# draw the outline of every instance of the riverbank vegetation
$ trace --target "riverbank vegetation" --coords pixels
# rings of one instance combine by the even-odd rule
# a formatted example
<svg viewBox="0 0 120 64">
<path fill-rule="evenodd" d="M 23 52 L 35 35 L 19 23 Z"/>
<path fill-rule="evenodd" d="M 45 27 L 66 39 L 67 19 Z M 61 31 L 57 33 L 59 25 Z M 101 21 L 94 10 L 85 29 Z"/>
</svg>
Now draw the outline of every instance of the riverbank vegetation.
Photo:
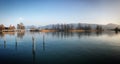
<svg viewBox="0 0 120 64">
<path fill-rule="evenodd" d="M 52 28 L 42 28 L 30 27 L 29 31 L 32 32 L 101 32 L 105 30 L 103 26 L 101 25 L 95 25 L 93 29 L 93 27 L 90 27 L 92 26 L 88 24 L 83 26 L 81 23 L 79 23 L 75 26 L 72 24 L 54 24 L 50 27 Z M 0 26 L 0 32 L 17 32 L 15 31 L 19 32 L 23 32 L 27 29 L 26 28 L 23 23 L 19 23 L 21 24 L 17 24 L 17 30 L 15 26 L 11 25 L 8 27 L 7 27 L 2 24 Z M 119 27 L 117 27 L 113 29 L 109 29 L 110 31 L 114 31 L 119 32 L 120 31 Z"/>
</svg>

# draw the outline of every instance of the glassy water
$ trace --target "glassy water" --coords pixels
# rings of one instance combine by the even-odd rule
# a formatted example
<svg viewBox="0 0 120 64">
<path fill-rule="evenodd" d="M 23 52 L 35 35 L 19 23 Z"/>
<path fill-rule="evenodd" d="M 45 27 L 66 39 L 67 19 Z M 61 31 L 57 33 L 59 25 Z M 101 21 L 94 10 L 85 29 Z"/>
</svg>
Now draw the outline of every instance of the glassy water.
<svg viewBox="0 0 120 64">
<path fill-rule="evenodd" d="M 47 33 L 35 32 L 26 32 L 24 33 L 0 33 L 0 64 L 81 64 L 89 64 L 113 63 L 120 63 L 119 61 L 120 59 L 120 35 L 119 33 L 109 32 L 102 32 L 104 33 L 98 32 L 91 33 L 89 32 L 76 32 L 72 33 L 58 32 L 51 32 Z"/>
</svg>

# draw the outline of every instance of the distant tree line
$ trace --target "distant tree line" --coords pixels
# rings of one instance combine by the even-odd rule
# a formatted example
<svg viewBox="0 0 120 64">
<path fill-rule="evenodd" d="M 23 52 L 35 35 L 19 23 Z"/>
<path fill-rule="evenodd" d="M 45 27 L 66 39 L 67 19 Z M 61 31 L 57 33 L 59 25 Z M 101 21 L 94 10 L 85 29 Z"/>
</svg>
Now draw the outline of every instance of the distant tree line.
<svg viewBox="0 0 120 64">
<path fill-rule="evenodd" d="M 56 25 L 52 25 L 52 29 L 61 31 L 65 31 L 72 30 L 73 29 L 73 25 L 71 24 L 58 24 Z"/>
<path fill-rule="evenodd" d="M 73 24 L 62 24 L 52 25 L 52 28 L 51 29 L 62 31 L 67 31 L 75 29 L 76 30 L 87 30 L 85 31 L 90 30 L 92 30 L 92 27 L 89 25 L 82 26 L 79 22 L 76 28 L 75 26 L 74 28 Z M 94 30 L 101 31 L 103 30 L 102 26 L 99 25 L 98 24 Z"/>
<path fill-rule="evenodd" d="M 102 26 L 98 25 L 96 26 L 96 30 L 100 31 L 104 31 L 103 30 Z"/>
<path fill-rule="evenodd" d="M 83 27 L 79 22 L 78 25 L 76 29 L 79 30 L 91 30 L 92 29 L 90 25 L 86 25 Z"/>
</svg>

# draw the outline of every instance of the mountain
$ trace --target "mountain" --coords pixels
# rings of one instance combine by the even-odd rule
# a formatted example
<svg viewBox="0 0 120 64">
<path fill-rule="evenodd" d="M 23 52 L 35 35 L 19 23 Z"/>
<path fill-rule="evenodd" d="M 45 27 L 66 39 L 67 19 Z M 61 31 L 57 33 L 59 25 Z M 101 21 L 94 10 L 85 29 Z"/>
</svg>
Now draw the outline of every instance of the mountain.
<svg viewBox="0 0 120 64">
<path fill-rule="evenodd" d="M 111 23 L 108 24 L 104 26 L 103 27 L 103 28 L 108 29 L 113 29 L 117 27 L 119 27 L 120 29 L 120 25 L 115 24 Z"/>
</svg>

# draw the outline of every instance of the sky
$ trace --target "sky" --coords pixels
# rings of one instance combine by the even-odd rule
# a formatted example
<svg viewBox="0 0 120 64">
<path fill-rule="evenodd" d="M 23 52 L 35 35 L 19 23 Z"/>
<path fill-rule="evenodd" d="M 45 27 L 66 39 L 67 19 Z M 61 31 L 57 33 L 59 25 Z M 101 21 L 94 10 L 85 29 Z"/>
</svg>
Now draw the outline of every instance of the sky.
<svg viewBox="0 0 120 64">
<path fill-rule="evenodd" d="M 21 22 L 25 25 L 33 25 L 42 26 L 50 24 L 67 23 L 82 23 L 99 24 L 106 24 L 111 23 L 120 24 L 120 7 L 120 0 L 0 0 L 0 24 L 3 24 L 7 26 L 11 24 L 12 25 L 16 25 Z"/>
</svg>

